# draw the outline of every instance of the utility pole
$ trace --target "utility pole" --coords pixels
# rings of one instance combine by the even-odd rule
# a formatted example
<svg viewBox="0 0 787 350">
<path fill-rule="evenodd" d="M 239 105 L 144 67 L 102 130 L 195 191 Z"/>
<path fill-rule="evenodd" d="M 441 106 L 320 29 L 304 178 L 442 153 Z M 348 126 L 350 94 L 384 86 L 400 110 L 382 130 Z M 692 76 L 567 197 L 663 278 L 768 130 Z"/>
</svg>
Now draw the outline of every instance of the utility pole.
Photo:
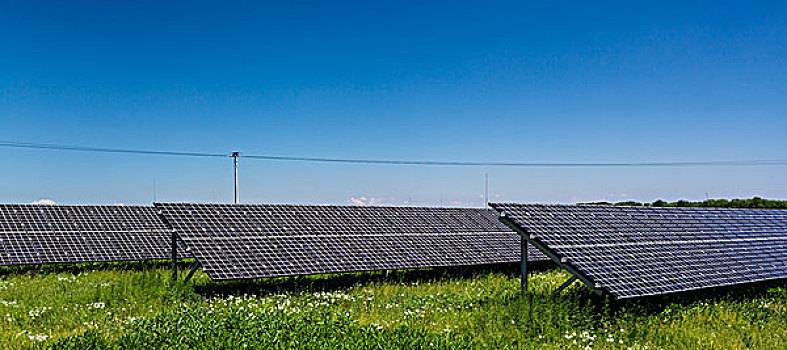
<svg viewBox="0 0 787 350">
<path fill-rule="evenodd" d="M 239 204 L 238 186 L 238 158 L 243 156 L 237 151 L 227 156 L 235 159 L 233 159 L 234 167 L 234 202 L 235 204 Z"/>
<path fill-rule="evenodd" d="M 489 182 L 488 179 L 488 173 L 485 173 L 485 182 L 484 195 L 485 207 L 487 207 L 489 206 L 488 187 Z"/>
</svg>

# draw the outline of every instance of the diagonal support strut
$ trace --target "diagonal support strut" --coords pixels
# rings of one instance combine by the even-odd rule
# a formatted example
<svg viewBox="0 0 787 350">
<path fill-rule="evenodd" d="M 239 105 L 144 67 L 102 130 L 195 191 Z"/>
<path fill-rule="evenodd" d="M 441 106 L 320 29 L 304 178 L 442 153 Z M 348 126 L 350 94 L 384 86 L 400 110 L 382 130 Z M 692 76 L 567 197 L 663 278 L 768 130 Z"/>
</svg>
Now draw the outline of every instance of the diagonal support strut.
<svg viewBox="0 0 787 350">
<path fill-rule="evenodd" d="M 191 269 L 186 276 L 183 281 L 184 282 L 185 282 L 189 281 L 199 267 L 201 266 L 199 262 L 195 262 Z"/>
<path fill-rule="evenodd" d="M 555 290 L 552 294 L 554 296 L 559 294 L 559 293 L 570 285 L 577 280 L 577 277 L 572 275 L 572 277 L 565 282 Z"/>
<path fill-rule="evenodd" d="M 523 241 L 527 241 L 546 255 L 560 267 L 564 269 L 578 279 L 595 293 L 601 296 L 602 292 L 599 285 L 594 283 L 588 278 L 566 263 L 567 259 L 562 259 L 557 256 L 548 249 L 540 244 L 538 241 L 525 230 L 521 228 L 509 218 L 506 216 L 505 212 L 501 212 L 499 218 L 500 221 L 516 232 L 522 237 Z M 527 285 L 526 275 L 523 275 L 523 287 Z M 527 262 L 523 259 L 521 262 L 523 268 L 526 268 Z"/>
</svg>

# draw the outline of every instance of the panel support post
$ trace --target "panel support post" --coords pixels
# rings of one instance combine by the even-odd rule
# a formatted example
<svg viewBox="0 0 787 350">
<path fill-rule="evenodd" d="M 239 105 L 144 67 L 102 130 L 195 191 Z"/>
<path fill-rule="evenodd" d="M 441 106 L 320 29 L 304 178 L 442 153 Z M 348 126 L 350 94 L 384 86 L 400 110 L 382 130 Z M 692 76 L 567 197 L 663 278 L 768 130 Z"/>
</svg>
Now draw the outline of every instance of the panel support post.
<svg viewBox="0 0 787 350">
<path fill-rule="evenodd" d="M 171 250 L 172 256 L 171 254 L 172 272 L 172 281 L 173 283 L 177 282 L 178 278 L 177 265 L 177 236 L 174 230 L 172 231 L 171 242 Z"/>
<path fill-rule="evenodd" d="M 523 294 L 527 292 L 528 286 L 528 270 L 527 266 L 528 254 L 527 240 L 524 234 L 520 234 L 520 241 L 521 259 L 520 263 L 521 281 L 521 291 Z"/>
</svg>

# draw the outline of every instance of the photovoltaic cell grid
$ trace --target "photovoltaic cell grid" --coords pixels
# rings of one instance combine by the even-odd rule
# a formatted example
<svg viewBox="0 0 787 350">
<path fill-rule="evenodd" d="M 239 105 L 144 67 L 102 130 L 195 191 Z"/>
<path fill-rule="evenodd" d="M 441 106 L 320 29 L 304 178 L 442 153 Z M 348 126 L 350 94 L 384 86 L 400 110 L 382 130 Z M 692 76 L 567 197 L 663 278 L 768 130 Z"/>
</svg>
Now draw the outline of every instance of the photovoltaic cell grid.
<svg viewBox="0 0 787 350">
<path fill-rule="evenodd" d="M 492 207 L 501 212 L 517 226 L 530 234 L 533 241 L 545 247 L 596 284 L 596 288 L 605 291 L 618 298 L 626 298 L 785 278 L 787 274 L 787 211 L 731 209 L 544 205 L 493 203 Z"/>
<path fill-rule="evenodd" d="M 264 205 L 178 204 L 156 204 L 169 225 L 173 227 L 207 275 L 215 280 L 238 279 L 374 270 L 484 264 L 520 261 L 520 237 L 498 221 L 494 211 L 482 209 L 444 208 Z M 530 260 L 548 260 L 548 258 L 531 246 Z"/>
<path fill-rule="evenodd" d="M 154 207 L 118 206 L 9 205 L 4 203 L 0 207 L 0 265 L 17 265 L 55 263 L 126 261 L 169 258 L 171 253 L 171 231 L 158 217 Z"/>
</svg>

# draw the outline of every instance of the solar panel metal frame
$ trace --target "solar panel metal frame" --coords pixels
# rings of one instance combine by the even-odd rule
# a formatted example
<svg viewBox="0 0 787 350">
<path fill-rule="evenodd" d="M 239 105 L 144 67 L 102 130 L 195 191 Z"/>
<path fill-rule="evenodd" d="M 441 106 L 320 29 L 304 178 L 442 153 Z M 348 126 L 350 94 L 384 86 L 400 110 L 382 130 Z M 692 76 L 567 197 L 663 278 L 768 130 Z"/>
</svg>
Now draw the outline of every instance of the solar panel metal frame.
<svg viewBox="0 0 787 350">
<path fill-rule="evenodd" d="M 178 236 L 209 277 L 215 280 L 248 279 L 331 273 L 431 267 L 471 265 L 519 261 L 519 236 L 497 220 L 495 212 L 489 209 L 361 206 L 262 204 L 222 204 L 154 203 L 162 217 Z M 549 259 L 531 246 L 532 261 Z M 407 252 L 402 250 L 403 245 L 412 249 Z"/>
<path fill-rule="evenodd" d="M 500 220 L 524 235 L 528 241 L 595 291 L 604 292 L 620 299 L 787 278 L 787 211 L 766 209 L 685 208 L 526 204 L 508 203 L 491 203 L 492 207 L 502 213 Z"/>
<path fill-rule="evenodd" d="M 67 263 L 102 262 L 170 259 L 171 249 L 169 242 L 171 231 L 159 218 L 153 206 L 107 206 L 0 204 L 0 266 L 29 265 Z"/>
</svg>

